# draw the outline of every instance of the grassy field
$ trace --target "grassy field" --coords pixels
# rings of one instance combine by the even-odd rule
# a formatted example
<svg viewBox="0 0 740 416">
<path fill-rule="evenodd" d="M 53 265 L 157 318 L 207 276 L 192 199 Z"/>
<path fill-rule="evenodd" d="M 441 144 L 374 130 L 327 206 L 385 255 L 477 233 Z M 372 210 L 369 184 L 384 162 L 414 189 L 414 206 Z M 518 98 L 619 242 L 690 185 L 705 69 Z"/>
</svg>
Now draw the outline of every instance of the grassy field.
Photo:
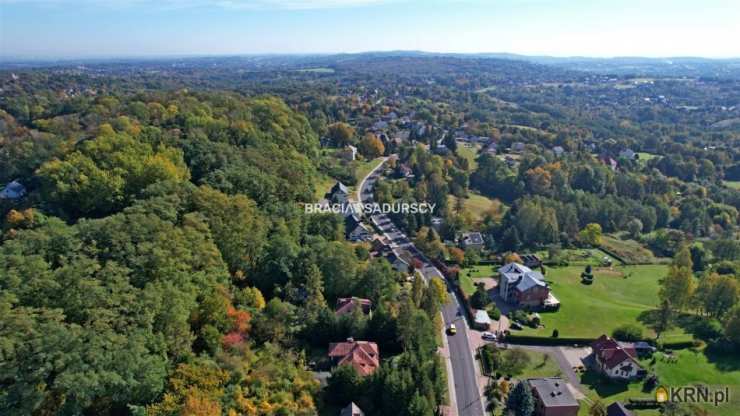
<svg viewBox="0 0 740 416">
<path fill-rule="evenodd" d="M 601 246 L 619 256 L 628 264 L 654 264 L 658 261 L 650 250 L 647 249 L 642 246 L 636 241 L 629 239 L 622 240 L 622 239 L 607 235 L 603 235 L 601 241 Z"/>
<path fill-rule="evenodd" d="M 474 279 L 483 278 L 494 276 L 497 272 L 498 265 L 478 265 L 473 267 L 462 269 L 459 274 L 461 289 L 468 295 L 472 295 L 476 289 Z"/>
<path fill-rule="evenodd" d="M 561 337 L 597 337 L 604 333 L 609 334 L 618 326 L 629 323 L 637 324 L 643 327 L 645 335 L 654 336 L 654 332 L 643 325 L 637 318 L 642 314 L 655 309 L 658 301 L 658 280 L 666 274 L 668 268 L 663 265 L 646 265 L 642 266 L 617 266 L 612 269 L 602 268 L 594 268 L 595 279 L 593 285 L 583 285 L 580 281 L 580 274 L 584 268 L 575 266 L 548 269 L 546 278 L 550 282 L 554 294 L 561 302 L 560 311 L 541 314 L 544 328 L 525 328 L 521 333 L 528 335 L 545 336 L 549 337 L 554 329 L 558 329 Z M 688 335 L 679 328 L 662 334 L 663 341 L 667 342 L 689 340 Z"/>
<path fill-rule="evenodd" d="M 711 415 L 724 416 L 735 416 L 740 406 L 740 357 L 727 355 L 719 355 L 707 354 L 703 351 L 695 351 L 686 349 L 675 352 L 676 357 L 675 361 L 666 360 L 661 353 L 656 354 L 656 361 L 652 365 L 650 359 L 640 361 L 642 366 L 658 376 L 660 385 L 668 387 L 678 387 L 698 384 L 707 385 L 711 388 L 730 387 L 730 402 L 715 408 L 713 405 L 704 405 Z M 629 398 L 652 398 L 654 392 L 644 392 L 641 381 L 627 384 L 606 382 L 600 379 L 592 373 L 587 373 L 582 376 L 581 382 L 588 397 L 592 399 L 600 398 L 604 402 L 608 404 L 616 400 L 625 401 Z M 658 410 L 640 410 L 638 415 L 659 415 Z"/>
<path fill-rule="evenodd" d="M 547 354 L 535 351 L 525 351 L 530 358 L 530 362 L 521 375 L 516 377 L 520 379 L 544 377 L 556 377 L 562 375 L 561 371 L 556 360 Z"/>
<path fill-rule="evenodd" d="M 481 148 L 477 145 L 473 145 L 472 147 L 466 147 L 463 142 L 458 142 L 457 153 L 461 156 L 468 160 L 471 170 L 477 169 L 477 164 L 476 160 L 479 148 Z"/>
<path fill-rule="evenodd" d="M 728 187 L 735 189 L 740 189 L 740 181 L 724 181 L 724 184 Z"/>
<path fill-rule="evenodd" d="M 473 218 L 477 221 L 481 220 L 486 212 L 492 207 L 492 200 L 486 197 L 476 193 L 470 192 L 468 198 L 465 198 L 465 209 L 472 214 Z M 449 206 L 454 207 L 456 203 L 456 196 L 448 195 L 448 202 Z"/>
<path fill-rule="evenodd" d="M 353 163 L 357 163 L 357 167 L 355 173 L 355 177 L 357 180 L 357 185 L 349 187 L 351 192 L 350 196 L 354 201 L 357 186 L 359 186 L 362 180 L 366 176 L 379 164 L 383 157 L 370 160 L 360 160 Z"/>
<path fill-rule="evenodd" d="M 331 188 L 336 182 L 336 180 L 326 175 L 322 175 L 319 179 L 316 184 L 316 199 L 319 200 L 324 198 L 325 194 L 329 192 Z"/>
</svg>

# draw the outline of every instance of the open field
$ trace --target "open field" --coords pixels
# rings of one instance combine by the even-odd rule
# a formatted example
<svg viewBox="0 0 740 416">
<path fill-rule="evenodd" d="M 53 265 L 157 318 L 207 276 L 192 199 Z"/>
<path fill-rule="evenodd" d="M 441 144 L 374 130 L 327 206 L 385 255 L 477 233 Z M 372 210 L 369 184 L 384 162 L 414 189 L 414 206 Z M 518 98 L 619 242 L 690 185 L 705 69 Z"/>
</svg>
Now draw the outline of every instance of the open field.
<svg viewBox="0 0 740 416">
<path fill-rule="evenodd" d="M 724 181 L 724 184 L 729 187 L 735 189 L 740 189 L 740 181 Z"/>
<path fill-rule="evenodd" d="M 629 239 L 624 240 L 608 235 L 603 235 L 601 241 L 602 247 L 609 251 L 614 253 L 624 260 L 628 264 L 653 264 L 659 261 L 653 254 L 651 251 L 645 248 L 636 241 Z"/>
<path fill-rule="evenodd" d="M 458 142 L 457 153 L 461 156 L 468 160 L 471 170 L 477 169 L 477 164 L 476 160 L 480 146 L 476 145 L 473 145 L 470 147 L 465 146 L 465 143 L 461 142 Z"/>
<path fill-rule="evenodd" d="M 382 159 L 382 157 L 369 160 L 361 160 L 355 161 L 357 167 L 355 173 L 355 177 L 357 181 L 357 185 L 349 187 L 351 193 L 350 196 L 353 200 L 354 199 L 357 188 L 360 184 L 363 178 L 369 174 L 380 162 Z"/>
<path fill-rule="evenodd" d="M 465 198 L 465 207 L 468 212 L 470 212 L 475 220 L 481 220 L 486 212 L 492 207 L 492 200 L 489 198 L 473 192 L 469 192 L 468 198 Z M 450 207 L 454 207 L 456 202 L 456 197 L 449 195 L 448 199 Z"/>
<path fill-rule="evenodd" d="M 521 379 L 543 377 L 552 377 L 561 376 L 562 373 L 556 360 L 552 357 L 545 353 L 534 351 L 525 351 L 531 360 L 521 375 L 517 376 L 517 378 Z"/>
<path fill-rule="evenodd" d="M 544 328 L 525 328 L 521 334 L 549 337 L 554 329 L 558 329 L 561 337 L 597 337 L 604 333 L 609 334 L 618 326 L 629 323 L 636 324 L 642 327 L 646 336 L 654 336 L 654 333 L 638 320 L 640 315 L 656 308 L 659 280 L 667 273 L 667 267 L 663 265 L 645 265 L 641 266 L 618 266 L 611 268 L 594 268 L 595 281 L 592 285 L 581 284 L 580 275 L 584 268 L 572 266 L 548 269 L 546 277 L 550 283 L 554 294 L 561 302 L 560 311 L 541 314 Z M 688 340 L 690 338 L 680 328 L 662 334 L 663 341 L 667 342 Z"/>
<path fill-rule="evenodd" d="M 459 276 L 461 288 L 468 296 L 473 294 L 476 290 L 475 283 L 475 279 L 491 277 L 497 273 L 498 265 L 477 265 L 470 268 L 461 269 Z"/>
<path fill-rule="evenodd" d="M 734 357 L 728 354 L 719 355 L 686 349 L 675 352 L 676 361 L 665 360 L 662 353 L 657 353 L 655 364 L 651 364 L 651 359 L 641 360 L 641 364 L 650 372 L 655 373 L 659 379 L 659 384 L 668 387 L 678 387 L 698 384 L 707 385 L 711 388 L 730 387 L 730 403 L 715 407 L 711 405 L 704 405 L 711 415 L 724 416 L 737 415 L 736 411 L 740 406 L 740 357 Z M 628 384 L 605 382 L 592 373 L 585 373 L 581 380 L 586 394 L 592 399 L 600 398 L 607 404 L 617 400 L 625 401 L 629 398 L 652 398 L 655 392 L 644 392 L 640 381 Z M 638 415 L 659 415 L 658 410 L 639 410 Z"/>
</svg>

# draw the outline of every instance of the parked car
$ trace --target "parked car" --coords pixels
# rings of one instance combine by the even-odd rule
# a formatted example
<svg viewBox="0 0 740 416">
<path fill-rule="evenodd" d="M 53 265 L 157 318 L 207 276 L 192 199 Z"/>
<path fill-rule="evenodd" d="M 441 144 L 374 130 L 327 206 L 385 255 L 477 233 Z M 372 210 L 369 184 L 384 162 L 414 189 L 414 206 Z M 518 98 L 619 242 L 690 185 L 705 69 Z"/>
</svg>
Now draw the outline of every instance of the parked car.
<svg viewBox="0 0 740 416">
<path fill-rule="evenodd" d="M 517 322 L 511 322 L 510 327 L 511 328 L 517 330 L 521 330 L 523 329 L 522 325 Z"/>
<path fill-rule="evenodd" d="M 497 339 L 496 335 L 494 333 L 486 331 L 481 334 L 481 338 L 484 340 L 492 341 L 496 341 Z"/>
<path fill-rule="evenodd" d="M 457 331 L 456 328 L 455 324 L 450 324 L 447 329 L 448 334 L 451 335 L 455 335 Z"/>
</svg>

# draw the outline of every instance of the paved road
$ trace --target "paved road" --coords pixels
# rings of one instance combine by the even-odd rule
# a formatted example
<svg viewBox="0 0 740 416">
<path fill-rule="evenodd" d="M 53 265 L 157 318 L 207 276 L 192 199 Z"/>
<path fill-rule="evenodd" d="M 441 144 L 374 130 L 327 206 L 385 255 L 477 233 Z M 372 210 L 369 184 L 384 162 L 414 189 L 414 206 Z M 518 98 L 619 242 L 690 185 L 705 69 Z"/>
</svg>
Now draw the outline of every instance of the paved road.
<svg viewBox="0 0 740 416">
<path fill-rule="evenodd" d="M 442 310 L 445 324 L 455 323 L 457 330 L 456 334 L 448 337 L 449 352 L 451 360 L 455 390 L 450 396 L 454 396 L 459 416 L 484 416 L 483 403 L 478 386 L 475 360 L 469 344 L 468 335 L 469 329 L 459 302 L 453 291 L 449 291 L 451 301 Z M 386 215 L 380 214 L 371 216 L 372 222 L 378 227 L 391 242 L 391 247 L 397 255 L 402 248 L 407 251 L 420 261 L 423 266 L 421 272 L 426 280 L 434 277 L 445 278 L 442 274 L 414 245 L 402 231 L 398 229 Z M 372 188 L 379 178 L 385 159 L 381 164 L 364 178 L 358 189 L 359 198 L 361 202 L 368 203 L 373 201 Z"/>
</svg>

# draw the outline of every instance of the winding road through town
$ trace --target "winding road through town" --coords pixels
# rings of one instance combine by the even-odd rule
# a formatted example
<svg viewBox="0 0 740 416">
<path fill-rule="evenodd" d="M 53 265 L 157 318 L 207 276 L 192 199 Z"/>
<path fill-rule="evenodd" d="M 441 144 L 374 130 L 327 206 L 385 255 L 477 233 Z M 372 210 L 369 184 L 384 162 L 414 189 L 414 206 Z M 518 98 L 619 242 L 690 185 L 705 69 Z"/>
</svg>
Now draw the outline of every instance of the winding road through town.
<svg viewBox="0 0 740 416">
<path fill-rule="evenodd" d="M 449 355 L 449 361 L 451 365 L 454 390 L 450 392 L 451 406 L 457 409 L 454 413 L 460 416 L 484 416 L 484 406 L 478 383 L 477 369 L 475 359 L 469 343 L 468 334 L 469 328 L 459 300 L 448 284 L 449 301 L 442 311 L 445 327 L 455 323 L 458 332 L 454 335 L 447 335 L 446 345 Z M 421 272 L 426 281 L 435 276 L 445 280 L 443 275 L 424 254 L 420 252 L 405 234 L 395 226 L 387 215 L 383 214 L 371 215 L 371 221 L 389 240 L 393 251 L 398 255 L 403 250 L 407 252 L 422 264 Z M 372 203 L 374 196 L 372 191 L 375 184 L 380 177 L 388 158 L 384 158 L 361 182 L 357 189 L 357 201 L 364 203 Z"/>
</svg>

